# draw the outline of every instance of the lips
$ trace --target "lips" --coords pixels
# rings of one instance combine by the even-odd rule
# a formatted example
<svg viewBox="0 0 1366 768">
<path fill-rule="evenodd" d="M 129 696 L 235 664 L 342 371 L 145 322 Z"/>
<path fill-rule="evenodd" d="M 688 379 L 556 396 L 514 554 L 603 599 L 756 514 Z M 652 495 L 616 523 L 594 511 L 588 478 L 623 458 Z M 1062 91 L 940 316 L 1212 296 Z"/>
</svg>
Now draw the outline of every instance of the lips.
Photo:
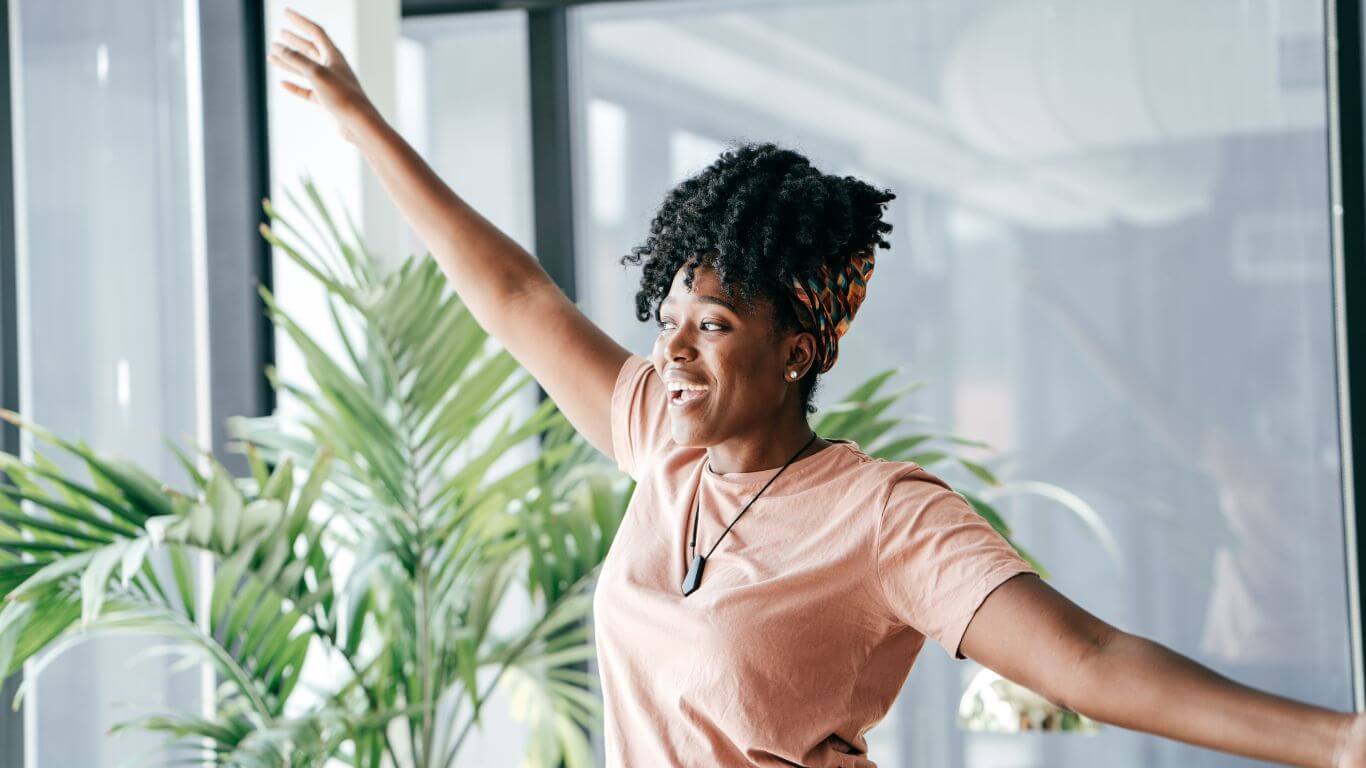
<svg viewBox="0 0 1366 768">
<path fill-rule="evenodd" d="M 683 410 L 688 409 L 697 405 L 709 395 L 709 391 L 705 390 L 688 390 L 687 389 L 674 391 L 669 393 L 669 408 L 674 409 Z"/>
</svg>

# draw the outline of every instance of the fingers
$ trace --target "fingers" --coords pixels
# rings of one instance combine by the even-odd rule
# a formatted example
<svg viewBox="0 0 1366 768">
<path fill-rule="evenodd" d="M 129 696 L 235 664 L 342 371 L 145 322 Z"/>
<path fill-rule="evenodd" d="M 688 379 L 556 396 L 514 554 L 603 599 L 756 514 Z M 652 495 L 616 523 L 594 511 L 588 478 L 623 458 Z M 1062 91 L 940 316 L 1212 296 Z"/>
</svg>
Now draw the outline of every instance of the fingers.
<svg viewBox="0 0 1366 768">
<path fill-rule="evenodd" d="M 313 101 L 313 91 L 290 81 L 281 81 L 280 84 L 288 91 L 306 100 Z"/>
<path fill-rule="evenodd" d="M 273 43 L 268 57 L 270 61 L 291 72 L 311 78 L 320 68 L 319 64 L 298 51 L 279 43 Z"/>
<path fill-rule="evenodd" d="M 298 27 L 304 31 L 305 35 L 315 43 L 320 50 L 333 48 L 332 43 L 321 26 L 290 8 L 286 8 L 285 12 L 288 18 Z"/>
<path fill-rule="evenodd" d="M 320 50 L 311 42 L 305 38 L 288 30 L 282 30 L 280 34 L 293 48 L 298 50 L 309 56 L 319 63 L 323 63 L 323 57 Z"/>
</svg>

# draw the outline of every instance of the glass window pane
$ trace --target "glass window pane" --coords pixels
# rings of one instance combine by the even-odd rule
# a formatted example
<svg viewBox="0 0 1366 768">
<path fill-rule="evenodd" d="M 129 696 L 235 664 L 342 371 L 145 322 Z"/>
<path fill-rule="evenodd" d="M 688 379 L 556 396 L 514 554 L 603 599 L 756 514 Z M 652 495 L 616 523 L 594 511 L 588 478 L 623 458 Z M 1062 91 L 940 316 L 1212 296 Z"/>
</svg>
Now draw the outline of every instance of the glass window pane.
<svg viewBox="0 0 1366 768">
<path fill-rule="evenodd" d="M 579 296 L 596 321 L 638 354 L 649 354 L 655 331 L 632 312 L 639 273 L 618 263 L 644 236 L 665 191 L 709 163 L 730 140 L 772 140 L 803 152 L 827 174 L 851 174 L 893 191 L 891 250 L 880 250 L 867 298 L 822 386 L 819 406 L 892 365 L 926 386 L 904 399 L 900 416 L 927 416 L 937 429 L 988 441 L 994 451 L 970 452 L 1015 486 L 996 502 L 1024 545 L 1052 571 L 1052 586 L 1113 625 L 1155 639 L 1243 683 L 1341 710 L 1352 706 L 1333 349 L 1324 12 L 1319 5 L 1118 0 L 1041 3 L 884 0 L 725 3 L 702 1 L 598 4 L 574 11 L 576 110 L 584 128 L 579 190 Z M 978 665 L 925 649 L 895 709 L 870 735 L 870 757 L 881 766 L 1216 766 L 1257 764 L 1109 726 L 1098 737 L 973 734 L 956 727 L 957 702 Z M 1069 508 L 1024 482 L 1055 484 L 1090 504 L 1117 546 L 1115 552 Z M 971 476 L 939 464 L 930 468 L 954 484 L 972 488 Z"/>
<path fill-rule="evenodd" d="M 17 40 L 13 74 L 16 127 L 22 411 L 57 433 L 124 456 L 182 488 L 184 476 L 162 441 L 164 435 L 188 445 L 195 435 L 194 336 L 186 147 L 185 54 L 181 4 L 144 1 L 114 4 L 26 0 L 11 5 Z M 26 746 L 40 768 L 160 762 L 163 737 L 132 732 L 107 737 L 111 725 L 156 710 L 197 711 L 199 670 L 172 673 L 167 656 L 136 657 L 165 639 L 118 635 L 82 643 L 45 668 L 27 704 L 31 740 Z"/>
</svg>

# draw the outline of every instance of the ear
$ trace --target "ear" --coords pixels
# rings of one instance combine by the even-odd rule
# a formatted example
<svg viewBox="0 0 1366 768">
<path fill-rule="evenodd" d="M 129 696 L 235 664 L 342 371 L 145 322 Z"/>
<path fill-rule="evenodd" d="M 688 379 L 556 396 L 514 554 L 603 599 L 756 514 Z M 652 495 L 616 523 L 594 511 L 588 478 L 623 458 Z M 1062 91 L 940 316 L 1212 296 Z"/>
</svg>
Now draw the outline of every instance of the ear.
<svg viewBox="0 0 1366 768">
<path fill-rule="evenodd" d="M 811 332 L 801 331 L 792 335 L 789 342 L 787 359 L 784 366 L 789 370 L 794 369 L 801 371 L 804 377 L 814 363 L 816 355 L 817 344 L 815 335 Z"/>
</svg>

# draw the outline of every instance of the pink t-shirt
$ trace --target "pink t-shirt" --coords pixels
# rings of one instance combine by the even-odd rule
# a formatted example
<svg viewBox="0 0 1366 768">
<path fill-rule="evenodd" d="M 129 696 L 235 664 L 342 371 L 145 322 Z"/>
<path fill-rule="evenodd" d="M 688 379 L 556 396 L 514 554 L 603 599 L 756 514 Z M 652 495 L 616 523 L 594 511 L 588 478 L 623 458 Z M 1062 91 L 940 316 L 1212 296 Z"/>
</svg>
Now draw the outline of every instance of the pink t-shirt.
<svg viewBox="0 0 1366 768">
<path fill-rule="evenodd" d="M 864 733 L 886 716 L 928 635 L 955 657 L 968 622 L 987 594 L 1009 577 L 1035 570 L 949 485 L 914 463 L 875 459 L 843 439 L 791 464 L 742 516 L 707 561 L 699 589 L 685 598 L 680 590 L 691 558 L 688 545 L 696 493 L 702 498 L 697 551 L 705 555 L 745 503 L 779 470 L 719 474 L 706 467 L 706 449 L 677 446 L 671 438 L 665 386 L 649 359 L 631 354 L 616 380 L 611 413 L 613 448 L 619 467 L 638 482 L 631 503 L 602 566 L 594 598 L 597 656 L 605 708 L 604 734 L 608 766 L 788 766 L 872 768 Z"/>
</svg>

